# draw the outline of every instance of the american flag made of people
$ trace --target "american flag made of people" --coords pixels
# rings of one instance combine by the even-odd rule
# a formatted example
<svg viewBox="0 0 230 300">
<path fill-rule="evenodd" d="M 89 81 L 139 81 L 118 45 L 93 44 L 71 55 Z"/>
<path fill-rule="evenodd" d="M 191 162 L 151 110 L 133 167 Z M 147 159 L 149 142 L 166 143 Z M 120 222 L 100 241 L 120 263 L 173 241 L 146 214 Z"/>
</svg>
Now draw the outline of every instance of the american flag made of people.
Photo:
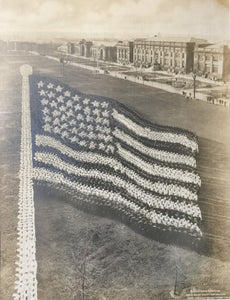
<svg viewBox="0 0 230 300">
<path fill-rule="evenodd" d="M 191 132 L 178 128 L 153 124 L 145 120 L 132 110 L 115 100 L 105 97 L 84 94 L 54 79 L 37 75 L 31 75 L 29 79 L 30 85 L 30 100 L 33 160 L 33 181 L 65 191 L 69 195 L 74 195 L 76 200 L 88 206 L 99 208 L 105 213 L 108 209 L 121 220 L 125 219 L 139 229 L 157 232 L 161 235 L 177 233 L 191 238 L 199 239 L 203 236 L 200 228 L 201 216 L 197 195 L 201 182 L 196 165 L 196 155 L 198 151 L 198 142 L 196 136 Z"/>
</svg>

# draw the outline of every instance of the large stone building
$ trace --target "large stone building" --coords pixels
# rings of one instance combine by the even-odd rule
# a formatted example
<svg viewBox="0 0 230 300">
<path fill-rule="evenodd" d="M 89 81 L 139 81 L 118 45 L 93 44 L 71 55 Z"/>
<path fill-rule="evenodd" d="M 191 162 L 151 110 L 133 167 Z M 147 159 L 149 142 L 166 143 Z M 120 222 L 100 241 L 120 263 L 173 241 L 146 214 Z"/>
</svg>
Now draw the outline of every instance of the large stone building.
<svg viewBox="0 0 230 300">
<path fill-rule="evenodd" d="M 117 63 L 125 65 L 126 64 L 134 63 L 133 62 L 133 44 L 135 44 L 131 41 L 120 41 L 116 44 L 117 52 Z"/>
<path fill-rule="evenodd" d="M 217 79 L 230 80 L 230 47 L 226 44 L 212 44 L 214 45 L 202 46 L 196 46 L 194 52 L 194 70 L 198 75 L 202 75 L 213 79 Z"/>
<path fill-rule="evenodd" d="M 92 56 L 94 60 L 99 60 L 112 62 L 116 62 L 117 60 L 117 49 L 115 44 L 114 46 L 114 42 L 108 42 L 98 43 L 94 42 L 92 46 Z"/>
<path fill-rule="evenodd" d="M 138 67 L 153 67 L 154 69 L 158 69 L 170 71 L 178 73 L 179 72 L 190 73 L 193 69 L 193 52 L 196 44 L 196 40 L 192 39 L 176 38 L 175 39 L 171 38 L 156 38 L 156 37 L 150 40 L 144 39 L 138 39 L 134 41 L 134 65 Z"/>
<path fill-rule="evenodd" d="M 87 41 L 84 39 L 80 41 L 79 44 L 80 56 L 86 57 L 90 58 L 88 57 L 92 57 L 92 48 L 93 42 L 89 41 Z"/>
</svg>

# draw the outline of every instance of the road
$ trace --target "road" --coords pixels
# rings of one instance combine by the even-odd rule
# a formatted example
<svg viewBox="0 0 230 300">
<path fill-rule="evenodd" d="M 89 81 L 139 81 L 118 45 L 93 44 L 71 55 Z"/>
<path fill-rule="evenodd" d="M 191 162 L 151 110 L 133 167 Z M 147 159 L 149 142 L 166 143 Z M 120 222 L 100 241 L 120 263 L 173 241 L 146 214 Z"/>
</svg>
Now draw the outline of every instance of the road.
<svg viewBox="0 0 230 300">
<path fill-rule="evenodd" d="M 39 299 L 76 299 L 79 288 L 79 276 L 76 266 L 80 259 L 74 255 L 88 243 L 90 249 L 89 275 L 93 285 L 88 289 L 97 294 L 98 299 L 131 299 L 165 299 L 164 293 L 173 287 L 175 279 L 175 264 L 179 269 L 179 283 L 185 287 L 195 286 L 202 288 L 213 287 L 230 292 L 230 232 L 229 228 L 230 222 L 230 109 L 198 101 L 187 101 L 182 96 L 109 76 L 97 74 L 72 66 L 65 66 L 65 78 L 61 77 L 62 72 L 59 64 L 44 57 L 20 55 L 1 57 L 0 72 L 0 131 L 1 141 L 0 148 L 1 204 L 2 248 L 1 279 L 3 300 L 11 299 L 15 278 L 17 205 L 20 134 L 21 86 L 19 68 L 22 63 L 30 63 L 36 73 L 54 77 L 85 93 L 91 93 L 114 98 L 130 106 L 149 120 L 159 124 L 183 127 L 196 133 L 199 138 L 198 170 L 201 176 L 202 184 L 199 196 L 199 202 L 202 212 L 205 244 L 208 250 L 207 255 L 200 255 L 178 247 L 164 245 L 141 236 L 118 222 L 90 215 L 77 210 L 57 197 L 44 195 L 39 191 L 35 193 L 35 198 Z M 96 279 L 92 274 L 98 274 Z"/>
</svg>

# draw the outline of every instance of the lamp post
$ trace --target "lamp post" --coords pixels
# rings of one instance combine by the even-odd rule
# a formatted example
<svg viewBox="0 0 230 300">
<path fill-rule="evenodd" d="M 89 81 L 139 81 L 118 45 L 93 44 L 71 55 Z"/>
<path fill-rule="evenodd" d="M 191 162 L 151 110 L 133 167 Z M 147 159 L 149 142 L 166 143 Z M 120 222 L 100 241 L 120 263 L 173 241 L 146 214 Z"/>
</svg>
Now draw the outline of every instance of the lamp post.
<svg viewBox="0 0 230 300">
<path fill-rule="evenodd" d="M 193 73 L 193 96 L 194 100 L 196 96 L 196 75 L 197 74 Z"/>
<path fill-rule="evenodd" d="M 62 77 L 64 77 L 64 65 L 67 64 L 67 59 L 66 61 L 64 57 L 61 57 L 60 59 L 60 63 L 62 66 L 61 72 L 62 74 L 61 73 Z"/>
</svg>

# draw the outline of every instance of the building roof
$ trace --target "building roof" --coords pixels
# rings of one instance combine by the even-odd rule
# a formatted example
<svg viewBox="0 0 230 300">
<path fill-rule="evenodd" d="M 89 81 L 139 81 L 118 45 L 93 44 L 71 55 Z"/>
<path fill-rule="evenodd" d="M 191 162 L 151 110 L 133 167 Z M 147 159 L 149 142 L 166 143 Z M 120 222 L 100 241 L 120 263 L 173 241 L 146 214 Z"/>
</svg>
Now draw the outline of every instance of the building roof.
<svg viewBox="0 0 230 300">
<path fill-rule="evenodd" d="M 157 35 L 152 38 L 148 39 L 139 39 L 136 41 L 144 41 L 142 40 L 151 41 L 168 42 L 174 42 L 187 43 L 191 42 L 199 44 L 203 43 L 207 43 L 207 40 L 198 38 L 191 37 L 179 36 L 171 36 Z"/>
<path fill-rule="evenodd" d="M 102 46 L 107 47 L 114 47 L 116 43 L 115 41 L 93 41 L 93 47 L 104 47 Z"/>
<path fill-rule="evenodd" d="M 199 50 L 219 50 L 223 51 L 224 47 L 227 47 L 230 52 L 230 44 L 227 40 L 227 42 L 222 42 L 205 45 L 199 46 L 196 48 Z"/>
<path fill-rule="evenodd" d="M 129 42 L 132 42 L 130 41 L 126 41 L 128 40 L 124 41 L 118 41 L 116 44 L 116 46 L 121 46 L 128 47 L 129 46 Z"/>
</svg>

